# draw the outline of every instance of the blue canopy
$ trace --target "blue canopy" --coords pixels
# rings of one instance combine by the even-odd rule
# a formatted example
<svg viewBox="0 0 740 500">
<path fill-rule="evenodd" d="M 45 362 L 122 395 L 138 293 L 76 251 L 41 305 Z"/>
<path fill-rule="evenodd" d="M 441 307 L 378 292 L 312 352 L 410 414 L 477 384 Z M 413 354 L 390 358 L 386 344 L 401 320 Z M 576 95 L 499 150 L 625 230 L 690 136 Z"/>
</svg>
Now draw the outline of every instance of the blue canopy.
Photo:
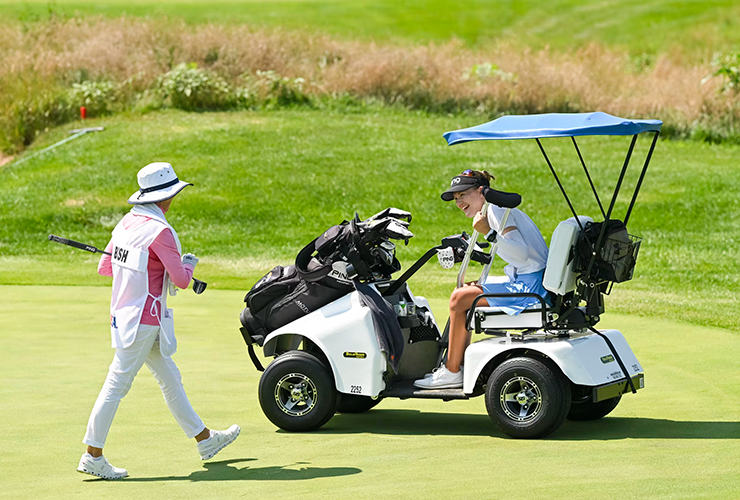
<svg viewBox="0 0 740 500">
<path fill-rule="evenodd" d="M 525 115 L 510 115 L 501 117 L 485 124 L 445 133 L 444 137 L 450 145 L 479 140 L 526 139 L 561 137 L 606 135 L 634 135 L 648 131 L 659 132 L 662 124 L 661 120 L 631 120 L 617 117 L 601 112 L 591 113 L 560 113 Z"/>
</svg>

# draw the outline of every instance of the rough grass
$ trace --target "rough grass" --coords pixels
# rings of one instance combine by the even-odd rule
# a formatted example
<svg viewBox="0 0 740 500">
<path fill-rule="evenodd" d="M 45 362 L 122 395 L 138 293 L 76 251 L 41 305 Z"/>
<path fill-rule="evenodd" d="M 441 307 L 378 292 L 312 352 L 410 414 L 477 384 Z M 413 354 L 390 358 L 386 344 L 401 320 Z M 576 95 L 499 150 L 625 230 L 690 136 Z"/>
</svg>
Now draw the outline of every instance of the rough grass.
<svg viewBox="0 0 740 500">
<path fill-rule="evenodd" d="M 196 184 L 175 199 L 170 217 L 186 249 L 202 257 L 196 274 L 213 288 L 248 290 L 272 265 L 290 263 L 300 249 L 328 227 L 358 213 L 365 218 L 390 205 L 413 212 L 412 230 L 416 234 L 407 248 L 399 244 L 398 254 L 405 268 L 444 236 L 470 229 L 470 222 L 452 205 L 438 198 L 451 176 L 467 168 L 487 169 L 497 175 L 497 188 L 522 193 L 524 210 L 534 218 L 547 240 L 559 222 L 571 215 L 536 145 L 530 141 L 491 141 L 447 147 L 441 133 L 482 122 L 478 116 L 447 117 L 411 113 L 378 107 L 358 112 L 293 111 L 194 114 L 175 111 L 115 117 L 88 123 L 107 127 L 104 133 L 90 134 L 17 167 L 10 163 L 0 170 L 0 284 L 107 284 L 95 274 L 95 256 L 46 241 L 49 232 L 103 247 L 115 223 L 129 208 L 125 201 L 136 189 L 135 174 L 143 165 L 156 160 L 171 161 L 180 177 Z M 740 211 L 737 168 L 740 152 L 736 147 L 661 140 L 657 147 L 629 226 L 632 233 L 644 237 L 634 281 L 615 286 L 606 310 L 670 318 L 737 330 L 739 280 L 737 271 Z M 630 139 L 626 138 L 584 138 L 578 142 L 603 200 L 609 198 Z M 599 213 L 570 141 L 553 139 L 542 141 L 580 214 Z M 447 297 L 454 282 L 454 271 L 442 271 L 433 262 L 419 274 L 413 285 L 419 294 Z M 627 192 L 636 181 L 637 167 L 625 181 L 625 193 L 617 202 L 615 213 L 622 217 L 630 200 Z M 645 138 L 638 140 L 632 166 L 640 166 L 650 142 Z M 61 128 L 43 136 L 38 149 L 67 136 Z"/>
<path fill-rule="evenodd" d="M 298 96 L 282 101 L 273 95 L 242 104 L 248 107 L 291 106 L 297 103 L 317 107 L 340 104 L 373 102 L 440 113 L 475 112 L 489 119 L 504 113 L 573 112 L 598 110 L 626 117 L 660 117 L 666 124 L 665 135 L 691 137 L 712 142 L 739 140 L 740 94 L 719 91 L 723 83 L 720 77 L 701 82 L 714 71 L 707 58 L 691 59 L 667 52 L 636 60 L 626 51 L 592 43 L 569 52 L 523 48 L 505 42 L 471 49 L 457 40 L 418 45 L 402 45 L 346 40 L 327 36 L 245 26 L 207 24 L 192 26 L 176 20 L 86 17 L 24 24 L 8 23 L 0 26 L 0 89 L 0 149 L 13 153 L 33 141 L 39 132 L 74 118 L 80 105 L 87 105 L 89 117 L 133 108 L 155 109 L 168 104 L 157 91 L 159 78 L 180 63 L 194 63 L 225 80 L 233 92 L 250 87 L 250 82 L 263 70 L 283 77 L 305 79 Z M 97 105 L 70 91 L 72 84 L 83 82 L 111 82 L 112 88 L 105 103 Z M 240 100 L 235 97 L 230 102 L 238 108 Z"/>
<path fill-rule="evenodd" d="M 4 497 L 16 499 L 57 498 L 290 498 L 433 498 L 444 492 L 448 498 L 542 498 L 577 500 L 630 498 L 735 500 L 740 494 L 740 379 L 736 368 L 740 337 L 730 332 L 667 321 L 616 315 L 606 315 L 604 325 L 622 330 L 646 371 L 646 388 L 626 396 L 611 415 L 597 422 L 567 422 L 548 439 L 528 441 L 507 438 L 493 426 L 486 415 L 483 397 L 464 401 L 386 400 L 364 415 L 337 415 L 317 433 L 288 433 L 278 430 L 262 414 L 257 398 L 258 373 L 251 364 L 237 329 L 242 296 L 239 292 L 212 290 L 202 295 L 179 294 L 170 301 L 175 310 L 179 350 L 175 357 L 191 402 L 207 424 L 218 429 L 237 423 L 243 428 L 239 439 L 204 465 L 167 410 L 159 388 L 147 369 L 142 370 L 119 408 L 104 452 L 114 465 L 127 468 L 131 477 L 117 482 L 100 481 L 75 472 L 88 417 L 112 357 L 107 321 L 110 291 L 105 287 L 0 286 L 0 312 L 3 382 L 0 386 L 0 413 L 5 429 L 0 435 L 0 481 Z M 431 302 L 439 319 L 444 319 L 445 301 Z"/>
</svg>

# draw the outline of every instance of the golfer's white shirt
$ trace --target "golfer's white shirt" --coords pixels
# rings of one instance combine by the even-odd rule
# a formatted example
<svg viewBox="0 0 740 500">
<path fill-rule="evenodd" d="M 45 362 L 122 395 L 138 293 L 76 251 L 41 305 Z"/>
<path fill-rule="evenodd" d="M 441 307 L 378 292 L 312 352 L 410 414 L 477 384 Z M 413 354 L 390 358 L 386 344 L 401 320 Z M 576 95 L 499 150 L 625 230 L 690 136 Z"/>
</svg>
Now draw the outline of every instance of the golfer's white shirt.
<svg viewBox="0 0 740 500">
<path fill-rule="evenodd" d="M 517 231 L 511 231 L 505 235 L 501 234 L 500 224 L 503 218 L 505 208 L 490 204 L 488 208 L 487 216 L 490 227 L 498 232 L 498 238 L 520 244 L 520 251 L 525 249 L 521 247 L 526 247 L 526 251 L 513 252 L 508 249 L 506 245 L 500 244 L 497 250 L 497 254 L 510 265 L 505 270 L 506 274 L 513 281 L 516 275 L 523 274 L 528 274 L 540 271 L 546 267 L 548 253 L 548 249 L 543 237 L 535 223 L 525 213 L 518 209 L 512 209 L 507 220 L 506 227 L 516 226 Z"/>
<path fill-rule="evenodd" d="M 126 229 L 121 220 L 112 233 L 112 260 L 113 281 L 110 313 L 111 317 L 112 348 L 127 348 L 134 343 L 146 300 L 149 295 L 148 271 L 149 247 L 167 225 L 155 219 L 150 219 L 137 227 Z M 171 310 L 166 310 L 162 313 L 154 315 L 160 318 L 161 327 L 160 334 L 160 348 L 164 356 L 173 355 L 176 349 L 173 324 L 171 322 Z M 167 274 L 165 273 L 162 288 L 161 302 L 165 301 L 166 295 Z M 155 300 L 152 307 L 163 307 L 159 300 Z"/>
</svg>

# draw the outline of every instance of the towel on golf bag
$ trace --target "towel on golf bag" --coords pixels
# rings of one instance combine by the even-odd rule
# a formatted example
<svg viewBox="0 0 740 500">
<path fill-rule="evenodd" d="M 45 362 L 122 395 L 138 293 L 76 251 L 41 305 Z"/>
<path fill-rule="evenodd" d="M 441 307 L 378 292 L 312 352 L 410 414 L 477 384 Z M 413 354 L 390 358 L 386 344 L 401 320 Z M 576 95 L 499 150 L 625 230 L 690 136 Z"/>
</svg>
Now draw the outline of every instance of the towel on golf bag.
<svg viewBox="0 0 740 500">
<path fill-rule="evenodd" d="M 371 310 L 373 321 L 378 342 L 381 351 L 385 352 L 388 360 L 395 373 L 398 373 L 398 369 L 404 348 L 404 341 L 402 332 L 395 312 L 390 304 L 373 288 L 355 279 L 354 284 L 360 296 L 362 304 Z"/>
</svg>

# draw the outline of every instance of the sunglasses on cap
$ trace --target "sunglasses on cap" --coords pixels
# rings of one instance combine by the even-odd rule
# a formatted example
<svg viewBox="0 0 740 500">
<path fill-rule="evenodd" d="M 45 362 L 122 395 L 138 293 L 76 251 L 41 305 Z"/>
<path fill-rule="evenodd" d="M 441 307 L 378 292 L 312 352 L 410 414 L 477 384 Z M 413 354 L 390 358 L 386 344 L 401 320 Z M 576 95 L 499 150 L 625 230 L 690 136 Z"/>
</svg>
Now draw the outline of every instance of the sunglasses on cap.
<svg viewBox="0 0 740 500">
<path fill-rule="evenodd" d="M 469 177 L 474 177 L 474 171 L 471 169 L 466 169 L 459 175 Z"/>
</svg>

